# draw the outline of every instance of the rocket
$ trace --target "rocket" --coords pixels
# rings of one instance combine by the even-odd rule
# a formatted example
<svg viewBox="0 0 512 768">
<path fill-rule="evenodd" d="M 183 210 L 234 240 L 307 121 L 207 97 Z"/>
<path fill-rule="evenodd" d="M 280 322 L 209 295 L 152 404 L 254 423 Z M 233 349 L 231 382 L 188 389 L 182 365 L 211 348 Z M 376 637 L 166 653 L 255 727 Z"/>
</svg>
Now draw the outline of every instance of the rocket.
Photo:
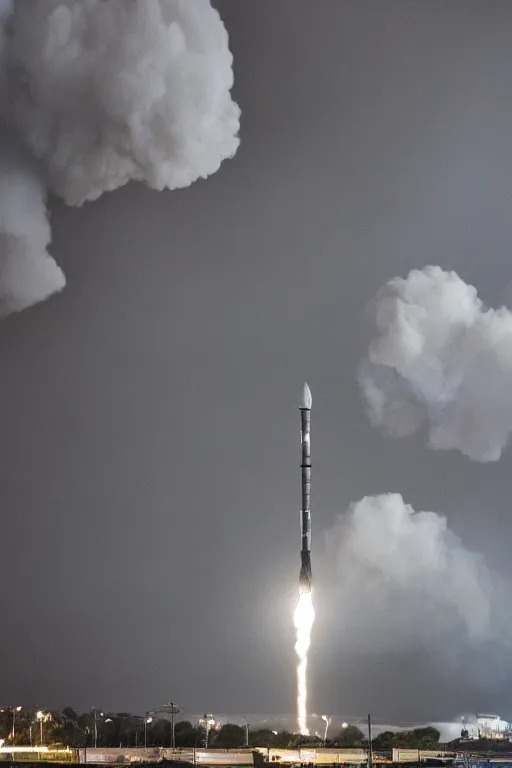
<svg viewBox="0 0 512 768">
<path fill-rule="evenodd" d="M 311 474 L 310 430 L 312 397 L 308 384 L 304 383 L 301 395 L 299 408 L 301 416 L 301 439 L 302 453 L 301 470 L 302 492 L 302 505 L 300 518 L 301 528 L 301 565 L 299 579 L 300 593 L 306 593 L 311 592 L 312 575 L 310 550 L 311 546 L 311 521 L 310 498 Z"/>
</svg>

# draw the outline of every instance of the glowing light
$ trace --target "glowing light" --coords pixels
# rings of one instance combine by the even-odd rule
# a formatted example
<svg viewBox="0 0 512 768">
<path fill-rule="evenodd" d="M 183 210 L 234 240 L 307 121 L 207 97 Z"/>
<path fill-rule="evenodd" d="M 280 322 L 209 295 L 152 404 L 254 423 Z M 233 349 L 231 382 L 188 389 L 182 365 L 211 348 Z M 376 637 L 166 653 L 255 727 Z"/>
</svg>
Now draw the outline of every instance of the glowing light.
<svg viewBox="0 0 512 768">
<path fill-rule="evenodd" d="M 298 721 L 299 730 L 302 735 L 310 735 L 307 726 L 307 660 L 308 652 L 311 642 L 311 632 L 315 616 L 311 592 L 302 592 L 301 590 L 294 615 L 294 623 L 296 631 L 296 639 L 295 650 L 298 656 L 297 675 L 297 699 Z"/>
</svg>

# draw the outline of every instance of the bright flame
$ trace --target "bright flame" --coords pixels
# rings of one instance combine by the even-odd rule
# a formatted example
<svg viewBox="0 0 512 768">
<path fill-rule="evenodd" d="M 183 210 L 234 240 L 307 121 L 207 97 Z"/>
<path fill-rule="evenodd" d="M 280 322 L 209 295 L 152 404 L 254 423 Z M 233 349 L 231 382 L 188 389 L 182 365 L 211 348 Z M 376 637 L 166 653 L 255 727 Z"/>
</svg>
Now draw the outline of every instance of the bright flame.
<svg viewBox="0 0 512 768">
<path fill-rule="evenodd" d="M 294 623 L 296 631 L 296 640 L 295 649 L 298 657 L 297 674 L 298 692 L 297 697 L 298 719 L 299 732 L 303 735 L 309 735 L 309 731 L 307 727 L 307 679 L 306 675 L 307 667 L 307 656 L 311 641 L 311 631 L 315 616 L 311 592 L 300 592 L 298 601 L 294 616 Z"/>
</svg>

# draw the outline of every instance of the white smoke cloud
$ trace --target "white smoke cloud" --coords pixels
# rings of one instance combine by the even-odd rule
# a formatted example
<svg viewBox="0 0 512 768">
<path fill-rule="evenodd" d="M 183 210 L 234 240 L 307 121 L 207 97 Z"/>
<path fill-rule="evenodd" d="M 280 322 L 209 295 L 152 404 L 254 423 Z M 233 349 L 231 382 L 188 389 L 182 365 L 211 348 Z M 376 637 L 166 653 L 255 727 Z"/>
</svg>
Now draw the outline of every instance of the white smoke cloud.
<svg viewBox="0 0 512 768">
<path fill-rule="evenodd" d="M 510 644 L 510 635 L 502 633 L 504 618 L 501 606 L 502 585 L 499 579 L 490 572 L 481 556 L 466 549 L 461 542 L 449 529 L 445 518 L 433 512 L 415 512 L 412 507 L 404 502 L 400 494 L 387 494 L 364 498 L 351 506 L 346 514 L 340 516 L 326 538 L 335 577 L 337 614 L 336 627 L 343 647 L 371 652 L 396 651 L 449 638 L 467 641 L 468 647 L 482 647 L 488 642 L 500 641 Z"/>
<path fill-rule="evenodd" d="M 396 278 L 387 283 L 376 297 L 376 336 L 370 344 L 367 361 L 361 366 L 359 380 L 372 424 L 383 427 L 391 436 L 406 437 L 425 425 L 428 430 L 428 443 L 431 448 L 442 450 L 457 449 L 472 459 L 480 462 L 497 461 L 508 442 L 512 427 L 512 313 L 505 307 L 495 310 L 484 307 L 474 287 L 466 284 L 453 272 L 445 272 L 439 267 L 428 267 L 420 271 L 411 271 L 406 279 Z"/>
<path fill-rule="evenodd" d="M 4 22 L 0 36 L 0 111 L 4 121 L 17 130 L 40 166 L 49 189 L 72 205 L 79 205 L 134 180 L 143 181 L 157 190 L 182 188 L 217 171 L 223 160 L 233 157 L 237 149 L 240 111 L 230 94 L 233 83 L 232 58 L 224 25 L 209 0 L 12 0 L 0 0 L 0 23 Z M 15 279 L 2 293 L 22 292 L 12 301 L 22 307 L 25 295 L 37 293 L 22 286 L 20 268 Z M 41 274 L 45 273 L 46 287 L 41 286 L 40 296 L 47 296 L 51 281 L 41 262 Z M 25 215 L 28 242 L 35 227 Z M 23 202 L 21 197 L 10 197 L 9 216 L 13 217 L 13 201 Z M 1 244 L 0 259 L 5 262 L 5 244 Z M 63 287 L 55 274 L 54 291 Z M 20 226 L 22 222 L 21 209 L 15 213 Z M 8 205 L 2 196 L 0 206 Z M 35 260 L 37 249 L 30 251 Z"/>
<path fill-rule="evenodd" d="M 233 156 L 238 148 L 239 109 L 229 96 L 234 79 L 226 29 L 208 0 L 66 0 L 32 0 L 28 3 L 17 1 L 8 48 L 12 72 L 11 85 L 17 96 L 14 106 L 14 116 L 33 154 L 45 165 L 53 191 L 75 206 L 125 184 L 131 179 L 142 181 L 156 189 L 184 187 L 217 171 L 222 161 Z"/>
<path fill-rule="evenodd" d="M 33 162 L 11 136 L 3 131 L 0 135 L 0 316 L 22 310 L 44 299 L 63 288 L 65 284 L 64 275 L 46 249 L 52 239 L 46 208 L 46 193 Z"/>
</svg>

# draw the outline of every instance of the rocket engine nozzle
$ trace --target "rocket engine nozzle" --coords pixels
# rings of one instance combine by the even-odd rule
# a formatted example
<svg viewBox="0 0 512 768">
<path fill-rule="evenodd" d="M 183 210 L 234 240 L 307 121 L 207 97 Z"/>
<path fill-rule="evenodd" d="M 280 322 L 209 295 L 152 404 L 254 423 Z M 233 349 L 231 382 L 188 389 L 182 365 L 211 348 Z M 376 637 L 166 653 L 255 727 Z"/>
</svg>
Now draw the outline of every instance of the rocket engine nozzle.
<svg viewBox="0 0 512 768">
<path fill-rule="evenodd" d="M 309 551 L 301 553 L 301 567 L 299 577 L 299 589 L 300 593 L 307 593 L 311 592 L 312 574 L 310 555 Z"/>
</svg>

